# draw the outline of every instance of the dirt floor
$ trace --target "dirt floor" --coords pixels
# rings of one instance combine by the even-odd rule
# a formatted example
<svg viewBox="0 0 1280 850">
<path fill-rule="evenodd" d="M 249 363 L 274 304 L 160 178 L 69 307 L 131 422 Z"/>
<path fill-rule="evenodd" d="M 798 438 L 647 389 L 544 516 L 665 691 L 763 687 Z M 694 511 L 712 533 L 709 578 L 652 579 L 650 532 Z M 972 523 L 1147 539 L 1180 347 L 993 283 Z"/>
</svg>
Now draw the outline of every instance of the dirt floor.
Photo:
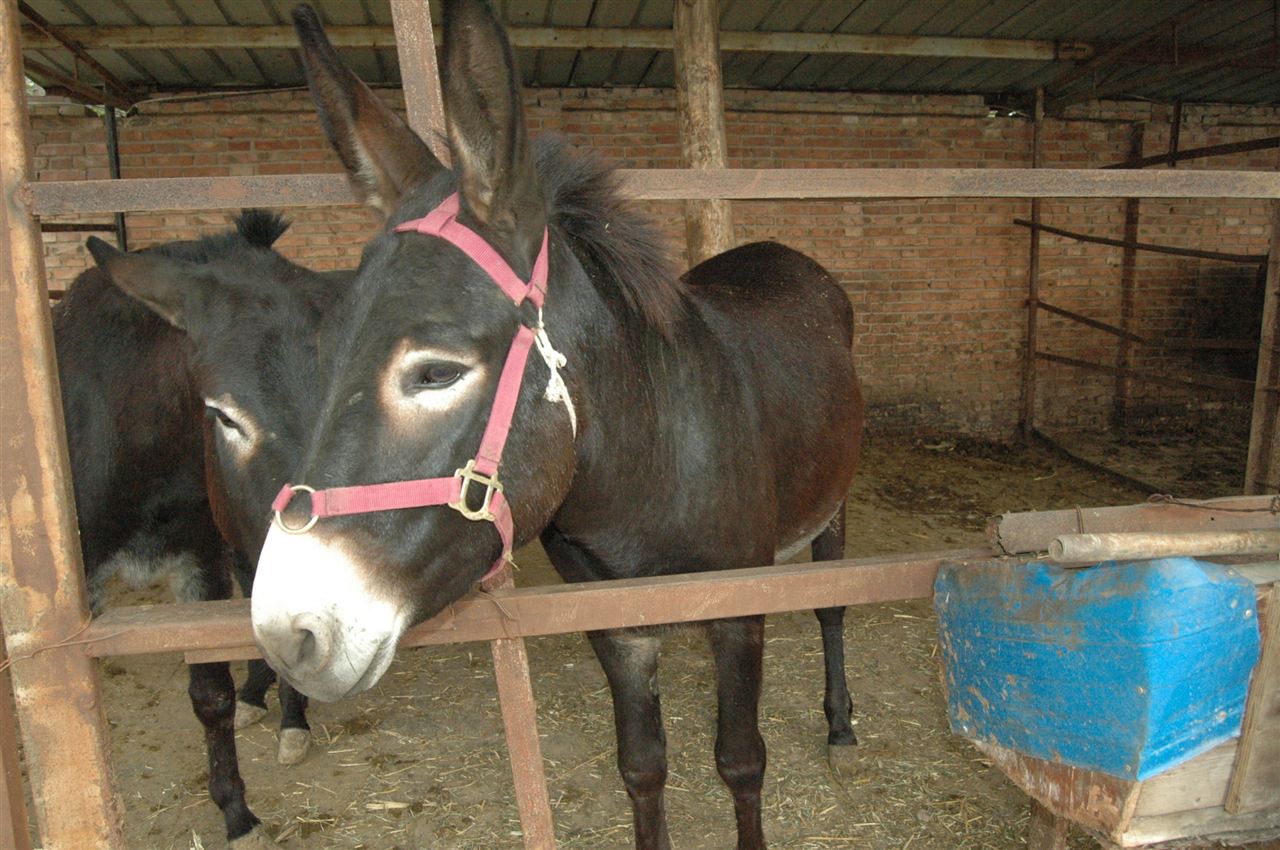
<svg viewBox="0 0 1280 850">
<path fill-rule="evenodd" d="M 948 733 L 937 668 L 934 618 L 928 601 L 851 608 L 847 628 L 849 671 L 859 738 L 858 767 L 849 775 L 835 776 L 825 761 L 821 649 L 816 620 L 808 613 L 769 618 L 761 725 L 769 750 L 764 823 L 774 850 L 915 848 L 1011 850 L 1025 846 L 1027 799 L 968 744 Z M 521 843 L 487 646 L 460 645 L 403 652 L 375 690 L 350 701 L 312 706 L 316 748 L 303 764 L 286 769 L 275 764 L 277 710 L 239 735 L 242 772 L 248 784 L 250 804 L 288 848 L 519 848 Z M 848 556 L 982 545 L 987 517 L 1005 511 L 1136 502 L 1149 494 L 1070 464 L 1045 449 L 1013 449 L 961 439 L 899 440 L 869 439 L 864 464 L 850 493 Z M 129 848 L 224 848 L 221 817 L 206 795 L 202 736 L 186 699 L 186 670 L 177 656 L 111 660 L 104 677 L 113 751 L 126 808 Z M 529 650 L 560 848 L 625 848 L 632 845 L 629 805 L 614 767 L 613 726 L 606 684 L 583 636 L 531 640 Z M 667 799 L 673 844 L 686 850 L 733 847 L 731 804 L 713 765 L 713 671 L 701 632 L 690 630 L 668 637 L 660 678 L 671 762 Z M 1093 457 L 1120 464 L 1144 479 L 1178 484 L 1178 496 L 1205 497 L 1239 492 L 1244 448 L 1191 434 L 1149 445 L 1142 436 L 1125 444 L 1100 438 L 1078 439 Z M 540 553 L 522 553 L 522 585 L 556 581 Z M 1097 847 L 1083 835 L 1074 834 L 1072 850 Z"/>
</svg>

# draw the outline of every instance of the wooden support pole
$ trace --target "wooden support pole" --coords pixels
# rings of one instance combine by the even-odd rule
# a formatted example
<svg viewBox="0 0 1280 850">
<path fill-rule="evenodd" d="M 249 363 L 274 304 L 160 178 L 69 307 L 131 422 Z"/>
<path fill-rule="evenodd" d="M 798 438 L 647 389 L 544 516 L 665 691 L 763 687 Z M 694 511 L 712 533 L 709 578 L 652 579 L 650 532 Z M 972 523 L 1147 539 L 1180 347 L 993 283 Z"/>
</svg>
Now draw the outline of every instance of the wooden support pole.
<svg viewBox="0 0 1280 850">
<path fill-rule="evenodd" d="M 392 0 L 391 9 L 408 123 L 427 144 L 435 155 L 446 167 L 450 165 L 450 159 L 433 31 L 428 4 L 423 0 Z"/>
<path fill-rule="evenodd" d="M 1022 370 L 1021 430 L 1023 441 L 1030 444 L 1035 430 L 1036 375 L 1036 357 L 1038 329 L 1041 204 L 1041 198 L 1037 197 L 1031 200 L 1031 224 L 1029 256 L 1027 311 Z M 1044 118 L 1044 88 L 1037 88 L 1032 134 L 1032 168 L 1040 168 L 1042 164 L 1042 134 Z"/>
<path fill-rule="evenodd" d="M 1121 263 L 1119 316 L 1121 329 L 1128 333 L 1133 333 L 1136 322 L 1137 251 L 1134 246 L 1138 239 L 1140 223 L 1140 198 L 1132 197 L 1124 200 L 1124 227 L 1123 240 L 1126 244 L 1123 250 Z M 1131 371 L 1134 365 L 1133 346 L 1128 338 L 1121 336 L 1117 343 L 1115 363 L 1117 370 L 1114 381 L 1111 420 L 1111 429 L 1118 431 L 1123 429 L 1132 389 Z M 1145 131 L 1144 124 L 1139 123 L 1132 126 L 1128 161 L 1142 158 Z"/>
<path fill-rule="evenodd" d="M 1271 201 L 1270 252 L 1266 268 L 1264 303 L 1261 322 L 1258 360 L 1244 488 L 1245 494 L 1257 494 L 1275 491 L 1279 469 L 1275 462 L 1276 449 L 1280 441 L 1276 439 L 1280 393 L 1267 389 L 1280 382 L 1280 359 L 1276 355 L 1276 346 L 1280 341 L 1280 310 L 1276 301 L 1280 296 L 1280 201 Z"/>
<path fill-rule="evenodd" d="M 17 743 L 18 729 L 13 707 L 12 694 L 8 673 L 4 669 L 7 656 L 2 632 L 0 628 L 0 850 L 32 850 L 32 845 Z"/>
<path fill-rule="evenodd" d="M 1055 814 L 1035 798 L 1030 800 L 1031 814 L 1028 827 L 1027 850 L 1067 850 L 1067 844 L 1069 821 Z"/>
<path fill-rule="evenodd" d="M 1234 531 L 1217 531 L 1074 533 L 1060 535 L 1051 540 L 1048 549 L 1049 558 L 1058 563 L 1081 564 L 1120 560 L 1146 560 L 1176 556 L 1199 557 L 1234 555 L 1273 555 L 1280 552 L 1280 529 L 1254 529 Z"/>
<path fill-rule="evenodd" d="M 724 121 L 723 84 L 720 56 L 717 0 L 675 0 L 674 12 L 676 89 L 680 134 L 684 166 L 695 169 L 723 169 L 727 167 L 727 144 Z M 685 208 L 688 260 L 690 267 L 728 249 L 734 244 L 731 207 L 727 199 L 686 200 Z"/>
<path fill-rule="evenodd" d="M 490 644 L 514 783 L 514 790 L 526 850 L 555 850 L 554 829 L 537 726 L 536 709 L 524 638 L 514 637 L 495 640 Z M 393 0 L 391 5 L 409 126 L 419 135 L 446 166 L 450 163 L 441 89 L 429 5 L 418 0 Z M 514 587 L 511 567 L 507 566 L 483 588 L 489 590 Z"/>
<path fill-rule="evenodd" d="M 27 134 L 28 117 L 19 37 L 19 17 L 15 0 L 0 0 L 0 431 L 5 443 L 0 455 L 0 619 L 12 664 L 10 668 L 37 820 L 45 850 L 124 850 L 119 802 L 112 787 L 97 665 L 71 644 L 89 623 L 55 358 L 39 223 L 17 202 L 18 188 L 33 178 Z"/>
</svg>

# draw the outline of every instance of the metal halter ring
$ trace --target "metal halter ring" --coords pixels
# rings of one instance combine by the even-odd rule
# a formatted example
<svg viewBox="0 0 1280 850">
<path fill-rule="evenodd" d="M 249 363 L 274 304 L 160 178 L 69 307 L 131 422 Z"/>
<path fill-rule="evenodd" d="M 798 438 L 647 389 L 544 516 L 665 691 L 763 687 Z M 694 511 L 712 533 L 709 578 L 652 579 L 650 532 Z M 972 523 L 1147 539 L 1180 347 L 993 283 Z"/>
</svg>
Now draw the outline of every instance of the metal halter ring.
<svg viewBox="0 0 1280 850">
<path fill-rule="evenodd" d="M 279 509 L 274 514 L 274 522 L 279 529 L 290 534 L 298 535 L 307 533 L 318 522 L 319 516 L 313 513 L 305 524 L 299 527 L 291 527 L 286 524 Z M 312 487 L 305 485 L 291 485 L 289 489 L 292 493 L 305 492 L 313 495 L 316 491 Z"/>
<path fill-rule="evenodd" d="M 473 521 L 497 521 L 490 508 L 495 493 L 503 493 L 503 486 L 495 475 L 491 477 L 475 471 L 475 459 L 467 460 L 466 466 L 455 471 L 455 476 L 461 480 L 460 492 L 457 500 L 449 502 L 448 506 L 458 511 L 466 518 Z M 473 481 L 486 487 L 480 508 L 473 511 L 467 504 L 468 490 Z"/>
</svg>

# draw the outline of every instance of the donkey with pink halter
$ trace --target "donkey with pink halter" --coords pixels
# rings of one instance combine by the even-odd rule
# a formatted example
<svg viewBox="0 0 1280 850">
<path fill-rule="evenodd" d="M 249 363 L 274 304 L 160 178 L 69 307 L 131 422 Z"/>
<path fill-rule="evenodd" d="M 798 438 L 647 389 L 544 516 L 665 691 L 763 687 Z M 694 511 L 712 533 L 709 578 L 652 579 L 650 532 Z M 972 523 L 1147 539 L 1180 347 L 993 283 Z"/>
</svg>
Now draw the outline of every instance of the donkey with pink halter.
<svg viewBox="0 0 1280 850">
<path fill-rule="evenodd" d="M 492 9 L 482 0 L 446 0 L 444 11 L 443 77 L 452 171 L 341 63 L 309 8 L 294 12 L 310 86 L 326 131 L 361 198 L 386 216 L 387 227 L 367 245 L 351 291 L 320 331 L 326 391 L 311 422 L 301 461 L 275 502 L 277 516 L 261 552 L 252 601 L 254 635 L 270 663 L 304 693 L 329 701 L 368 689 L 385 673 L 402 632 L 463 596 L 514 549 L 538 538 L 562 578 L 572 582 L 766 565 L 810 547 L 817 560 L 842 556 L 845 495 L 857 463 L 863 408 L 851 355 L 852 312 L 845 294 L 815 261 L 773 242 L 742 246 L 675 276 L 657 230 L 620 201 L 610 170 L 552 140 L 533 145 L 526 134 L 512 50 Z M 638 848 L 670 848 L 662 798 L 667 766 L 657 682 L 661 630 L 627 629 L 587 635 L 612 688 L 620 771 L 632 802 Z M 717 669 L 716 765 L 734 800 L 740 850 L 765 847 L 760 800 L 766 753 L 757 718 L 762 673 L 763 616 L 705 622 Z M 842 608 L 819 611 L 827 670 L 825 708 L 833 753 L 854 743 L 843 665 Z"/>
</svg>

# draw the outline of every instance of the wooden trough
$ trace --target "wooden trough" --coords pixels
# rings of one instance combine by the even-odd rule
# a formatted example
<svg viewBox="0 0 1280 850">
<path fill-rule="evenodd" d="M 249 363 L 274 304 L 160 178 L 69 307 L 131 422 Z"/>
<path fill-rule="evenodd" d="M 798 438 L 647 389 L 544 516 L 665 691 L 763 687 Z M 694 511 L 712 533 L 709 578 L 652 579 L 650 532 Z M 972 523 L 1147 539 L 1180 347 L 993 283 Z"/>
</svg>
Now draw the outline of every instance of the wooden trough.
<svg viewBox="0 0 1280 850">
<path fill-rule="evenodd" d="M 1240 735 L 1168 770 L 1138 781 L 1028 755 L 990 741 L 974 741 L 976 747 L 1032 799 L 1032 820 L 1027 850 L 1065 850 L 1068 823 L 1077 823 L 1107 847 L 1159 847 L 1202 846 L 1209 841 L 1235 844 L 1280 838 L 1280 560 L 1256 561 L 1233 568 L 1254 582 L 1262 650 L 1252 676 Z M 1123 533 L 1182 532 L 1207 528 L 1274 533 L 1277 521 L 1275 513 L 1239 511 L 1245 500 L 1218 500 L 1193 506 L 1151 506 L 1150 510 L 1093 509 L 1004 515 L 990 530 L 993 546 L 1007 554 L 1047 551 L 1057 535 L 1090 532 L 1101 535 L 1121 532 L 1114 542 L 1124 544 Z M 1201 511 L 1194 530 L 1169 511 Z"/>
</svg>

